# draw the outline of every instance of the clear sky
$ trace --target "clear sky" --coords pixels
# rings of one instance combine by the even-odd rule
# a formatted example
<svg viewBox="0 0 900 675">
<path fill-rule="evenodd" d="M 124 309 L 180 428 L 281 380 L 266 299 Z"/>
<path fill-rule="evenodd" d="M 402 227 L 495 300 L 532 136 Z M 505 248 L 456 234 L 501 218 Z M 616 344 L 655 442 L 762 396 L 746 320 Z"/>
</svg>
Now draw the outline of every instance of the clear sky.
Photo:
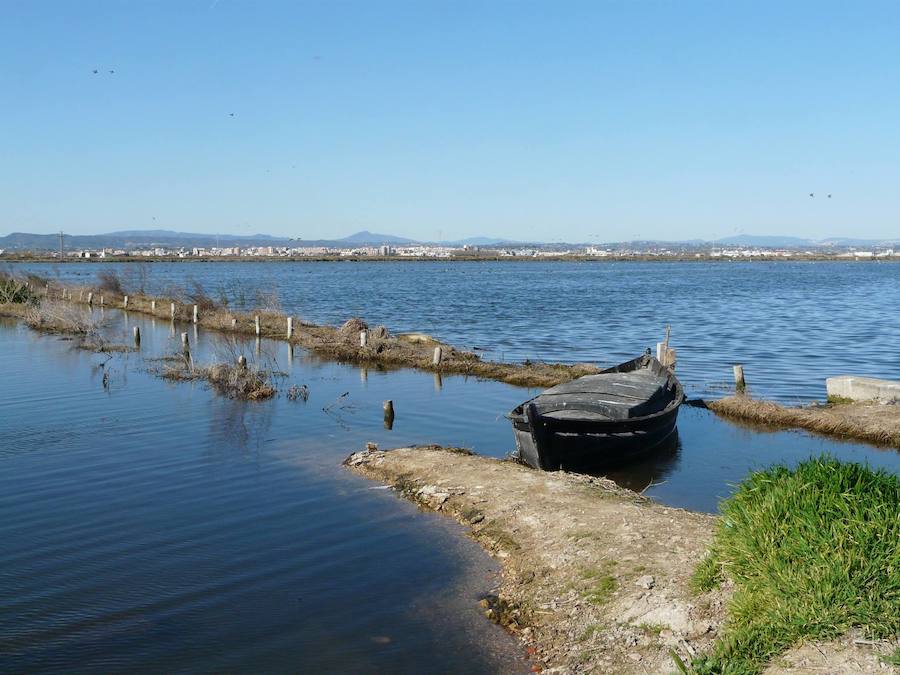
<svg viewBox="0 0 900 675">
<path fill-rule="evenodd" d="M 121 229 L 170 229 L 195 232 L 262 233 L 308 238 L 339 237 L 363 229 L 427 240 L 483 235 L 532 240 L 604 241 L 640 238 L 713 238 L 741 233 L 809 236 L 900 237 L 900 2 L 675 2 L 387 0 L 300 2 L 216 0 L 158 2 L 1 0 L 0 28 L 0 231 L 95 233 Z"/>
</svg>

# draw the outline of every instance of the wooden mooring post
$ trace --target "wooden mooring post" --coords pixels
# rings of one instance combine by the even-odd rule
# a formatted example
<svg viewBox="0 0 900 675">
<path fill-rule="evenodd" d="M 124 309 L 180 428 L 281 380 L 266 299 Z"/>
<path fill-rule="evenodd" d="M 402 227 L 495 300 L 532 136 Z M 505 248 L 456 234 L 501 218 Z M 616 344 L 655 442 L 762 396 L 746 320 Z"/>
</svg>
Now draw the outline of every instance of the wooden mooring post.
<svg viewBox="0 0 900 675">
<path fill-rule="evenodd" d="M 288 316 L 286 320 L 287 328 L 286 333 L 288 339 L 292 338 L 293 334 L 293 318 Z"/>
<path fill-rule="evenodd" d="M 395 412 L 394 411 L 393 400 L 385 400 L 383 404 L 384 422 L 384 427 L 389 430 L 391 430 L 393 424 Z"/>
<path fill-rule="evenodd" d="M 737 364 L 733 366 L 733 372 L 735 383 L 736 391 L 739 393 L 743 393 L 746 389 L 746 383 L 742 364 Z"/>
<path fill-rule="evenodd" d="M 141 343 L 141 339 L 140 328 L 137 326 L 133 326 L 133 335 L 134 343 L 135 347 L 139 348 Z"/>
<path fill-rule="evenodd" d="M 256 336 L 260 336 L 260 330 L 261 332 L 260 323 L 260 318 L 257 314 L 257 316 L 255 316 L 255 332 Z"/>
<path fill-rule="evenodd" d="M 367 345 L 367 332 L 366 330 L 362 330 L 359 334 L 360 347 L 366 347 Z"/>
<path fill-rule="evenodd" d="M 105 303 L 104 302 L 104 297 L 102 294 L 100 297 L 100 306 L 103 307 Z"/>
<path fill-rule="evenodd" d="M 441 364 L 442 358 L 442 350 L 441 346 L 437 346 L 434 348 L 432 364 L 436 366 Z"/>
<path fill-rule="evenodd" d="M 188 333 L 183 331 L 181 334 L 182 350 L 185 358 L 189 358 L 190 354 L 190 349 Z"/>
<path fill-rule="evenodd" d="M 90 307 L 91 306 L 93 305 L 93 292 L 89 292 L 87 298 L 87 303 Z"/>
<path fill-rule="evenodd" d="M 156 311 L 156 300 L 154 299 L 152 300 L 151 301 L 151 311 L 154 312 Z"/>
<path fill-rule="evenodd" d="M 173 321 L 174 321 L 176 314 L 176 306 L 174 302 L 173 301 L 170 305 L 170 316 Z"/>
<path fill-rule="evenodd" d="M 123 298 L 123 309 L 127 310 L 128 306 L 128 299 L 129 299 L 127 295 L 126 294 Z"/>
<path fill-rule="evenodd" d="M 198 323 L 199 316 L 198 309 L 198 305 L 194 304 L 196 305 L 193 305 L 193 323 Z"/>
</svg>

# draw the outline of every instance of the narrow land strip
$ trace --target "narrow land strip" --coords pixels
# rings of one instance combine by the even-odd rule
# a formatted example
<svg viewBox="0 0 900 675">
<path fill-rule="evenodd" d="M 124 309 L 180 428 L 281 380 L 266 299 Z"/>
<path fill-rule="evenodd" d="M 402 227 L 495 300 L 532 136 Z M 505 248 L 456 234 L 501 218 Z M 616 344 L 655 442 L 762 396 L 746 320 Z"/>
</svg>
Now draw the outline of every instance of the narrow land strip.
<svg viewBox="0 0 900 675">
<path fill-rule="evenodd" d="M 859 440 L 878 445 L 900 448 L 900 405 L 874 402 L 856 402 L 800 407 L 785 407 L 772 402 L 754 399 L 740 395 L 705 403 L 707 407 L 722 417 L 770 428 L 799 428 L 833 437 Z"/>
<path fill-rule="evenodd" d="M 503 563 L 503 578 L 496 597 L 484 603 L 487 614 L 521 638 L 534 655 L 536 666 L 565 672 L 668 673 L 675 669 L 670 648 L 687 661 L 710 645 L 723 618 L 727 592 L 720 589 L 697 596 L 689 587 L 690 575 L 703 556 L 714 532 L 716 517 L 659 505 L 605 479 L 574 474 L 541 472 L 516 464 L 433 447 L 355 453 L 345 463 L 354 472 L 388 484 L 424 507 L 446 514 L 471 527 L 472 536 Z"/>
</svg>

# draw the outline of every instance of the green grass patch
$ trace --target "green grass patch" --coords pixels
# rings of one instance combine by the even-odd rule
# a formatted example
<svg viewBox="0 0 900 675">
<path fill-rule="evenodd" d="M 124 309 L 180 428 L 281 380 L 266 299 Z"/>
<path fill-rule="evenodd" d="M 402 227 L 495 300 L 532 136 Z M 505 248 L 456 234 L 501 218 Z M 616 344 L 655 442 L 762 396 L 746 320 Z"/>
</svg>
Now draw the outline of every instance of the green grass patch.
<svg viewBox="0 0 900 675">
<path fill-rule="evenodd" d="M 600 567 L 593 567 L 583 569 L 580 574 L 582 579 L 590 582 L 589 587 L 582 592 L 582 596 L 594 605 L 601 605 L 607 602 L 618 587 L 618 583 L 615 577 L 610 573 L 612 569 L 616 564 L 615 561 L 607 561 Z"/>
<path fill-rule="evenodd" d="M 836 395 L 828 395 L 827 400 L 828 404 L 833 405 L 842 405 L 854 403 L 853 399 Z"/>
<path fill-rule="evenodd" d="M 900 667 L 900 647 L 898 647 L 890 654 L 883 655 L 881 659 L 884 663 L 890 665 Z"/>
<path fill-rule="evenodd" d="M 671 629 L 668 625 L 660 623 L 645 623 L 638 624 L 637 628 L 647 635 L 652 636 L 659 635 L 662 631 Z"/>
<path fill-rule="evenodd" d="M 696 588 L 710 588 L 723 573 L 735 583 L 735 592 L 729 606 L 729 623 L 710 653 L 693 661 L 694 673 L 759 673 L 769 660 L 803 639 L 833 639 L 856 626 L 876 639 L 900 635 L 900 493 L 900 477 L 825 457 L 806 461 L 793 470 L 780 466 L 750 475 L 724 504 L 710 557 L 698 567 L 693 581 Z"/>
</svg>

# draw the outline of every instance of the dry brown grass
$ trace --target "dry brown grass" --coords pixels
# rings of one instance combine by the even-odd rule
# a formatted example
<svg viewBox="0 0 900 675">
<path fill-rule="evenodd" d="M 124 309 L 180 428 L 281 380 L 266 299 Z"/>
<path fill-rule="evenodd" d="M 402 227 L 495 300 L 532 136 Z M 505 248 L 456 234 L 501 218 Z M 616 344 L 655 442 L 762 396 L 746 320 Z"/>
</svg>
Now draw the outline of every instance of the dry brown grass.
<svg viewBox="0 0 900 675">
<path fill-rule="evenodd" d="M 590 364 L 548 364 L 537 362 L 519 364 L 482 361 L 477 354 L 453 348 L 435 341 L 410 340 L 405 336 L 393 336 L 382 326 L 369 330 L 368 344 L 363 348 L 359 342 L 359 331 L 368 328 L 364 321 L 353 318 L 340 327 L 312 325 L 295 319 L 291 342 L 321 356 L 343 362 L 392 368 L 408 367 L 445 374 L 456 374 L 500 381 L 523 387 L 549 387 L 581 376 L 598 372 L 598 368 Z M 260 336 L 269 339 L 286 340 L 286 314 L 270 309 L 245 312 L 230 311 L 221 307 L 199 311 L 199 325 L 203 328 L 251 336 L 255 335 L 255 315 L 260 317 Z M 192 322 L 193 305 L 171 297 L 152 297 L 138 294 L 129 296 L 128 310 L 167 319 L 171 317 L 170 303 L 176 302 L 175 320 Z M 122 307 L 122 296 L 106 294 L 104 298 L 106 307 Z M 432 364 L 433 349 L 440 344 L 443 350 L 442 362 L 437 365 Z M 78 303 L 78 288 L 70 294 L 69 302 Z M 99 291 L 94 290 L 94 305 L 98 304 Z M 87 293 L 83 292 L 82 302 L 86 302 Z M 152 300 L 156 300 L 156 309 L 152 309 Z M 266 301 L 270 308 L 274 302 Z M 171 295 L 183 295 L 172 291 Z"/>
<path fill-rule="evenodd" d="M 745 396 L 732 396 L 707 403 L 708 408 L 724 417 L 762 425 L 789 428 L 800 428 L 830 436 L 862 440 L 876 444 L 900 448 L 900 406 L 865 402 L 834 405 L 820 405 L 798 408 L 783 407 L 775 403 L 753 399 Z"/>
<path fill-rule="evenodd" d="M 219 393 L 229 398 L 254 401 L 269 399 L 277 393 L 271 381 L 271 373 L 253 365 L 243 366 L 220 363 L 209 366 L 193 367 L 183 360 L 179 359 L 168 365 L 158 374 L 165 379 L 176 381 L 205 380 Z"/>
<path fill-rule="evenodd" d="M 83 311 L 84 310 L 70 303 L 58 300 L 44 300 L 38 305 L 29 306 L 24 313 L 24 319 L 27 325 L 36 330 L 51 333 L 57 333 L 76 336 L 87 336 L 95 333 L 99 324 Z"/>
</svg>

